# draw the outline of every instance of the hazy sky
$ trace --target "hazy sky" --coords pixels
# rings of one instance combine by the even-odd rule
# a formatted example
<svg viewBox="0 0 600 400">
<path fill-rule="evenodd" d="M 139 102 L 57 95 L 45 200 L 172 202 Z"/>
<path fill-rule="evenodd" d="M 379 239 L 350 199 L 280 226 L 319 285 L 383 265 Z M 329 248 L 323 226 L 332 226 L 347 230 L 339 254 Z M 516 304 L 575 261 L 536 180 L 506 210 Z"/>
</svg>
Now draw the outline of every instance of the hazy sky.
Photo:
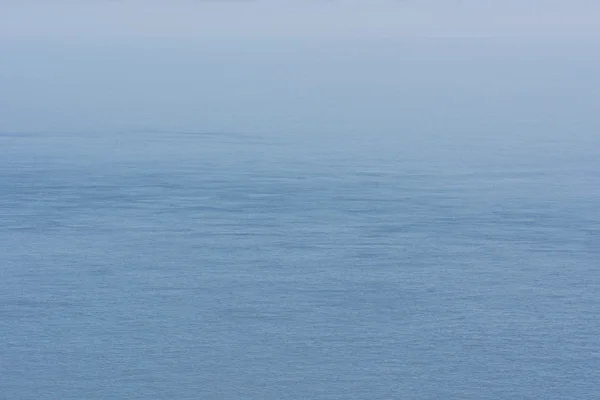
<svg viewBox="0 0 600 400">
<path fill-rule="evenodd" d="M 226 37 L 335 37 L 472 36 L 567 36 L 600 36 L 600 1 L 592 0 L 384 0 L 150 0 L 0 0 L 0 39 L 35 38 L 150 37 L 174 37 L 197 38 Z"/>
<path fill-rule="evenodd" d="M 440 127 L 460 122 L 460 130 L 500 132 L 502 125 L 507 131 L 522 132 L 517 125 L 526 122 L 555 130 L 560 126 L 586 125 L 596 127 L 599 86 L 597 40 L 600 36 L 600 0 L 569 0 L 151 0 L 0 0 L 0 131 L 22 132 L 105 127 L 149 127 L 228 131 L 348 131 L 391 130 L 408 126 L 413 130 L 437 131 Z M 456 37 L 508 37 L 508 40 L 444 40 Z M 435 36 L 443 40 L 410 39 Z M 461 124 L 471 120 L 468 130 Z M 401 40 L 377 40 L 381 37 Z"/>
</svg>

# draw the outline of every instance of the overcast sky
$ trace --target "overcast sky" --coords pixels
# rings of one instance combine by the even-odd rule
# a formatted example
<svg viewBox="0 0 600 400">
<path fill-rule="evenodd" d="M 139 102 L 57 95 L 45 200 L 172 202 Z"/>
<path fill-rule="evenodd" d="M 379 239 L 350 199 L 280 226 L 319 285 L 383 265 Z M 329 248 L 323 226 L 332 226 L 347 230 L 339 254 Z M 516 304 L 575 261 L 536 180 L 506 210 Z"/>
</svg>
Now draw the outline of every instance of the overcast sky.
<svg viewBox="0 0 600 400">
<path fill-rule="evenodd" d="M 150 37 L 173 37 L 196 38 L 229 37 L 396 37 L 427 36 L 442 37 L 465 36 L 469 37 L 506 36 L 600 37 L 600 1 L 596 0 L 323 0 L 73 0 L 0 0 L 0 39 L 37 38 Z"/>
</svg>

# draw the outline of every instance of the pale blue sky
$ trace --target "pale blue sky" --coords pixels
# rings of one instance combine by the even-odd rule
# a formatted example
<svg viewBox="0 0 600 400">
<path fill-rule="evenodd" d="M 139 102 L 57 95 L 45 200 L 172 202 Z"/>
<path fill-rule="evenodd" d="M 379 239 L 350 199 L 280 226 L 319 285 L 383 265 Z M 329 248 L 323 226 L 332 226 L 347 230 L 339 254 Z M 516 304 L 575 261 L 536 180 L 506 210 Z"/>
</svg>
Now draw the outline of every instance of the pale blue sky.
<svg viewBox="0 0 600 400">
<path fill-rule="evenodd" d="M 289 0 L 285 1 L 263 0 L 161 0 L 91 0 L 85 1 L 53 0 L 0 0 L 0 38 L 83 38 L 108 37 L 176 37 L 192 38 L 221 37 L 401 37 L 421 36 L 446 37 L 532 36 L 573 37 L 600 36 L 600 1 L 582 0 L 559 1 L 555 0 L 349 0 Z"/>
<path fill-rule="evenodd" d="M 597 132 L 600 58 L 598 52 L 600 1 L 512 0 L 302 0 L 209 1 L 199 0 L 0 0 L 0 131 L 20 131 L 143 128 L 276 132 L 286 131 L 321 132 L 375 131 L 442 132 L 456 124 L 454 132 L 475 132 L 490 135 L 536 131 L 572 132 L 571 126 L 587 126 L 589 132 Z"/>
</svg>

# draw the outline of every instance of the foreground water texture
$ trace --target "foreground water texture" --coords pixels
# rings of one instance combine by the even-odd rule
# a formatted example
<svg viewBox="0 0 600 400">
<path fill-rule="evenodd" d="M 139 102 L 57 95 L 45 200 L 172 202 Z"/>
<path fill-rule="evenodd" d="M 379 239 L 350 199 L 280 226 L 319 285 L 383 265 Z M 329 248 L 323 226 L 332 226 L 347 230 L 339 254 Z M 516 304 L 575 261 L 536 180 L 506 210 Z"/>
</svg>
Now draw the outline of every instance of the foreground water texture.
<svg viewBox="0 0 600 400">
<path fill-rule="evenodd" d="M 600 153 L 592 113 L 577 119 L 546 114 L 510 125 L 503 116 L 487 123 L 443 116 L 445 127 L 425 123 L 429 118 L 424 110 L 421 125 L 406 113 L 407 125 L 360 127 L 353 132 L 331 129 L 322 135 L 314 126 L 296 132 L 247 130 L 223 131 L 151 129 L 24 133 L 5 132 L 0 135 L 0 313 L 0 397 L 8 399 L 262 399 L 592 399 L 600 393 L 600 309 L 598 261 L 600 257 Z"/>
</svg>

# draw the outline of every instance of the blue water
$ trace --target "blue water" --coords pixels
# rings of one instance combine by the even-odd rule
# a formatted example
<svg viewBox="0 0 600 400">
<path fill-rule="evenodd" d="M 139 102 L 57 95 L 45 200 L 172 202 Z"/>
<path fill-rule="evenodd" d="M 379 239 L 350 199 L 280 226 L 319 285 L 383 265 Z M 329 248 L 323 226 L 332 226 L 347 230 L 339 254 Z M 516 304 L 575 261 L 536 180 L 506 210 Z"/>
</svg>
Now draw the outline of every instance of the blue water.
<svg viewBox="0 0 600 400">
<path fill-rule="evenodd" d="M 579 108 L 594 96 L 588 85 L 563 90 L 588 96 L 529 104 L 532 98 L 543 99 L 544 86 L 520 80 L 506 88 L 506 81 L 496 83 L 500 98 L 474 84 L 466 94 L 452 95 L 451 114 L 432 106 L 428 114 L 424 98 L 394 121 L 358 116 L 338 104 L 331 111 L 351 119 L 345 126 L 313 110 L 303 127 L 260 129 L 239 115 L 238 130 L 204 130 L 189 121 L 189 129 L 62 129 L 7 131 L 0 133 L 0 399 L 81 399 L 96 400 L 149 399 L 281 400 L 288 399 L 593 399 L 600 391 L 600 272 L 600 138 L 596 136 L 597 118 Z M 392 115 L 392 108 L 382 110 L 389 97 L 377 103 L 375 94 L 358 102 L 375 104 L 369 115 Z M 280 128 L 287 119 L 272 112 Z M 505 93 L 521 93 L 512 104 Z M 335 97 L 329 87 L 324 101 Z M 442 83 L 453 86 L 449 74 Z"/>
<path fill-rule="evenodd" d="M 517 149 L 481 144 L 471 151 L 444 143 L 388 141 L 383 145 L 352 146 L 277 136 L 182 132 L 140 132 L 117 135 L 2 135 L 1 311 L 2 397 L 8 399 L 146 399 L 150 398 L 207 399 L 338 399 L 441 398 L 540 399 L 593 398 L 600 388 L 599 292 L 600 225 L 600 165 L 593 146 L 568 150 L 571 142 L 522 143 Z"/>
</svg>

